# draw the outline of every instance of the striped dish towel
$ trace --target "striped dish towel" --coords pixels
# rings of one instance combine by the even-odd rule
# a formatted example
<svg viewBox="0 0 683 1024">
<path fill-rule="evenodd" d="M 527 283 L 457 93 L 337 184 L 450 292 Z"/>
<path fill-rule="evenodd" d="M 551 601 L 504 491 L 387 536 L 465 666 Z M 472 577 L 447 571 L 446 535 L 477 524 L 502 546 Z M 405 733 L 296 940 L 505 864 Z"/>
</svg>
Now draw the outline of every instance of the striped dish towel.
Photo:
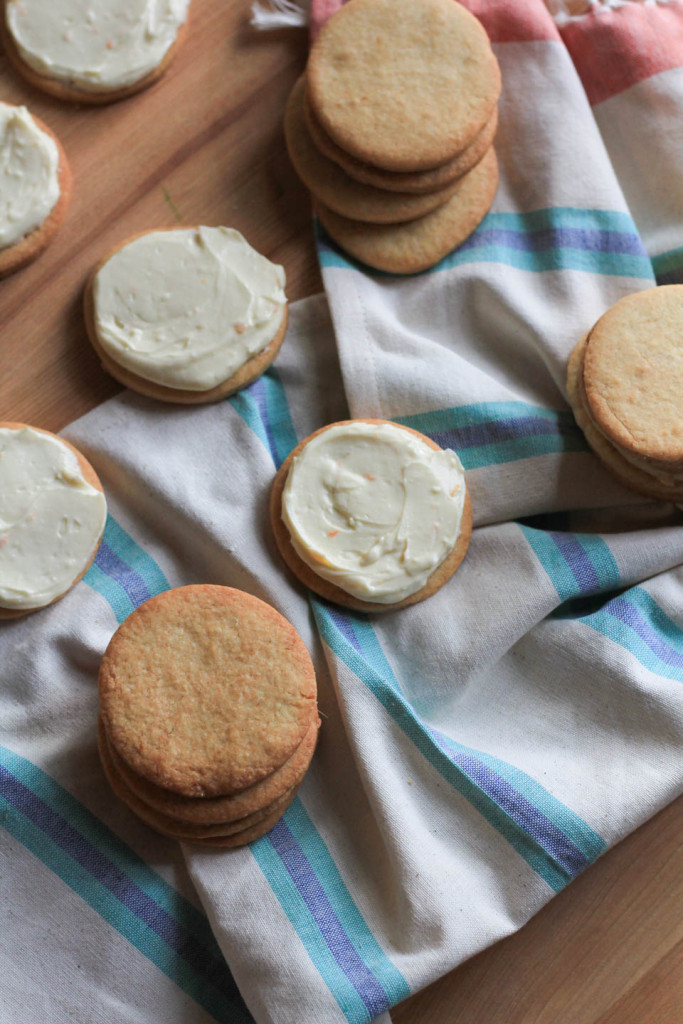
<svg viewBox="0 0 683 1024">
<path fill-rule="evenodd" d="M 0 630 L 0 818 L 3 1011 L 12 1022 L 121 1021 L 361 1024 L 522 924 L 602 853 L 680 793 L 683 776 L 683 516 L 670 506 L 650 503 L 614 484 L 589 453 L 563 399 L 565 362 L 575 340 L 614 300 L 675 273 L 683 234 L 665 206 L 680 184 L 671 134 L 657 135 L 659 190 L 638 186 L 637 153 L 678 109 L 679 60 L 663 66 L 638 46 L 653 18 L 681 25 L 680 4 L 597 6 L 582 20 L 552 19 L 540 1 L 472 5 L 493 38 L 505 80 L 498 143 L 503 178 L 494 209 L 469 242 L 432 271 L 409 280 L 367 273 L 317 235 L 327 295 L 297 304 L 277 366 L 247 390 L 218 406 L 176 410 L 124 393 L 66 431 L 100 473 L 111 505 L 104 543 L 86 578 L 57 606 Z M 110 636 L 134 606 L 167 587 L 202 581 L 240 587 L 275 605 L 299 629 L 315 660 L 323 719 L 319 749 L 296 800 L 270 834 L 243 850 L 213 853 L 158 838 L 111 797 L 98 765 L 95 736 L 97 667 Z M 468 558 L 448 586 L 422 605 L 377 618 L 347 612 L 307 595 L 283 570 L 266 524 L 269 482 L 297 439 L 348 414 L 396 418 L 457 449 L 469 473 L 476 523 Z M 600 67 L 588 57 L 591 41 L 632 68 L 599 91 Z M 608 135 L 613 116 L 630 130 L 627 143 Z"/>
</svg>

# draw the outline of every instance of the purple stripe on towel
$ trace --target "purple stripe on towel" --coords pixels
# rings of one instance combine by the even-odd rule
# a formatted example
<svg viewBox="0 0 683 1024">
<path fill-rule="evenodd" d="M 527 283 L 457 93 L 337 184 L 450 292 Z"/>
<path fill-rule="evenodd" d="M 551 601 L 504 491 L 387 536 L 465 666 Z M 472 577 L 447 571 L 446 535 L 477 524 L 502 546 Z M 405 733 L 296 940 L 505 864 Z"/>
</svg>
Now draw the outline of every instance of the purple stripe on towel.
<svg viewBox="0 0 683 1024">
<path fill-rule="evenodd" d="M 373 1019 L 389 1007 L 389 1001 L 384 989 L 363 961 L 351 941 L 329 900 L 315 872 L 301 847 L 283 818 L 268 832 L 268 838 L 281 860 L 312 916 L 335 960 L 363 1001 Z"/>
</svg>

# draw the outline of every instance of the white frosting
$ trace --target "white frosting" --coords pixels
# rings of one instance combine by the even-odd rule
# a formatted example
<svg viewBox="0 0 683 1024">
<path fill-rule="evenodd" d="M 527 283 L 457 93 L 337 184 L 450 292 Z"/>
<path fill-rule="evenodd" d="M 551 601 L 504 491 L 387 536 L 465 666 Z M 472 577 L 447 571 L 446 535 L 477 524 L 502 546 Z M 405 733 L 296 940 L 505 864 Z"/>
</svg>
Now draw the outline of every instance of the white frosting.
<svg viewBox="0 0 683 1024">
<path fill-rule="evenodd" d="M 53 209 L 60 197 L 59 172 L 59 150 L 54 140 L 38 127 L 26 108 L 0 104 L 0 250 L 14 245 L 42 225 Z"/>
<path fill-rule="evenodd" d="M 157 67 L 176 39 L 178 31 L 186 19 L 190 0 L 9 0 L 6 9 L 6 23 L 22 59 L 39 74 L 64 81 L 89 91 L 115 91 L 138 82 Z"/>
<path fill-rule="evenodd" d="M 331 427 L 310 441 L 293 461 L 283 493 L 282 515 L 295 549 L 304 562 L 320 576 L 361 600 L 385 604 L 395 603 L 420 590 L 455 545 L 459 535 L 466 493 L 464 470 L 456 454 L 450 450 L 434 450 L 413 433 L 394 425 L 354 421 Z"/>
<path fill-rule="evenodd" d="M 84 569 L 93 554 L 104 529 L 106 514 L 106 503 L 103 493 L 85 481 L 75 454 L 57 438 L 29 428 L 0 428 L 0 607 L 7 609 L 32 609 L 44 606 L 65 592 Z"/>
<path fill-rule="evenodd" d="M 170 387 L 204 392 L 229 379 L 250 358 L 267 347 L 277 334 L 285 314 L 285 271 L 255 251 L 237 230 L 201 227 L 148 233 L 120 249 L 99 270 L 94 281 L 95 328 L 100 345 L 111 358 L 140 377 Z"/>
</svg>

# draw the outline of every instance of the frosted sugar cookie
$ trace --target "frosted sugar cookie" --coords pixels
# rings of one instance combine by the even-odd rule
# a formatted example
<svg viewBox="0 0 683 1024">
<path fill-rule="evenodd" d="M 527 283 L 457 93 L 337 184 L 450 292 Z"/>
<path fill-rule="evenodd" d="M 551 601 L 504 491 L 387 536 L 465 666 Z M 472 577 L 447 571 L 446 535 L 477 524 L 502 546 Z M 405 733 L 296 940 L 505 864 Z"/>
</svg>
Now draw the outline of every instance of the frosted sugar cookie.
<svg viewBox="0 0 683 1024">
<path fill-rule="evenodd" d="M 65 154 L 59 142 L 52 132 L 25 108 L 0 103 L 0 278 L 16 271 L 36 258 L 47 246 L 63 222 L 71 193 L 71 174 Z"/>
<path fill-rule="evenodd" d="M 284 270 L 255 251 L 237 231 L 223 227 L 193 227 L 148 232 L 124 243 L 107 256 L 93 272 L 85 292 L 85 318 L 89 337 L 106 370 L 123 384 L 147 396 L 173 402 L 193 404 L 217 401 L 248 385 L 265 371 L 276 356 L 286 333 L 287 319 Z"/>
<path fill-rule="evenodd" d="M 104 529 L 106 517 L 106 503 L 99 479 L 86 459 L 67 442 L 48 432 L 19 423 L 0 423 L 0 619 L 15 618 L 48 605 L 62 597 L 86 572 L 96 554 Z"/>
<path fill-rule="evenodd" d="M 122 99 L 150 85 L 163 75 L 180 45 L 191 0 L 42 0 L 3 0 L 2 36 L 7 55 L 17 69 L 31 84 L 61 99 L 97 104 Z"/>
<path fill-rule="evenodd" d="M 619 301 L 599 319 L 587 336 L 575 347 L 568 368 L 568 392 L 575 415 L 589 443 L 608 469 L 629 487 L 660 500 L 682 501 L 683 497 L 683 336 L 683 285 L 668 285 L 636 293 Z"/>
<path fill-rule="evenodd" d="M 397 223 L 420 217 L 446 202 L 458 187 L 457 181 L 429 193 L 402 193 L 383 190 L 357 182 L 348 176 L 342 168 L 322 154 L 313 143 L 307 128 L 304 113 L 304 80 L 300 78 L 292 91 L 285 115 L 285 134 L 289 155 L 296 172 L 315 197 L 335 212 L 354 219 L 374 223 Z"/>
<path fill-rule="evenodd" d="M 326 134 L 343 150 L 359 160 L 394 172 L 427 170 L 449 160 L 466 148 L 492 116 L 501 88 L 500 71 L 484 28 L 474 16 L 454 0 L 352 0 L 328 20 L 315 41 L 308 63 L 308 96 L 313 112 Z"/>
<path fill-rule="evenodd" d="M 349 219 L 333 212 L 320 203 L 316 203 L 316 211 L 320 221 L 331 237 L 348 253 L 368 266 L 394 274 L 413 274 L 430 268 L 463 243 L 478 226 L 490 208 L 498 185 L 498 164 L 492 147 L 482 161 L 458 182 L 457 188 L 447 202 L 420 218 L 399 224 L 371 224 Z"/>
<path fill-rule="evenodd" d="M 140 777 L 184 797 L 212 797 L 236 793 L 255 785 L 287 762 L 317 718 L 315 673 L 307 649 L 290 623 L 270 606 L 248 594 L 227 587 L 198 585 L 167 591 L 142 604 L 117 629 L 102 660 L 99 676 L 100 712 L 109 743 L 123 761 Z"/>
<path fill-rule="evenodd" d="M 327 599 L 357 610 L 378 612 L 394 610 L 427 598 L 450 578 L 464 558 L 471 535 L 471 507 L 463 468 L 455 452 L 442 449 L 428 438 L 406 427 L 384 420 L 351 420 L 324 427 L 299 445 L 281 467 L 271 488 L 270 515 L 277 546 L 286 564 L 306 586 Z"/>
<path fill-rule="evenodd" d="M 354 180 L 382 190 L 406 193 L 427 193 L 443 188 L 464 175 L 480 162 L 492 145 L 498 126 L 498 111 L 496 106 L 489 120 L 467 147 L 450 160 L 431 169 L 404 173 L 388 171 L 356 159 L 336 145 L 324 131 L 311 111 L 310 104 L 304 101 L 304 116 L 310 137 L 318 151 L 339 166 Z"/>
</svg>

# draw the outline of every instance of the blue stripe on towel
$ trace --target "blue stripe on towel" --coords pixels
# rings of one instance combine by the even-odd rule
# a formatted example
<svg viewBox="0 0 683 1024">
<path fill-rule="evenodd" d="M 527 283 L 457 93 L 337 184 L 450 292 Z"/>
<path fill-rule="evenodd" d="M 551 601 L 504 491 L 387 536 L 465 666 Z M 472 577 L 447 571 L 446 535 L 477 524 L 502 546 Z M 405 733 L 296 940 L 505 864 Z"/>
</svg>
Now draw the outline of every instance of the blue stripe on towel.
<svg viewBox="0 0 683 1024">
<path fill-rule="evenodd" d="M 394 720 L 425 757 L 482 815 L 557 892 L 606 848 L 602 839 L 577 815 L 554 798 L 525 773 L 489 755 L 465 746 L 426 726 L 403 695 L 397 680 L 379 646 L 374 630 L 365 616 L 340 610 L 314 598 L 312 602 L 318 626 L 328 646 L 374 694 Z M 347 626 L 342 631 L 339 624 L 345 618 Z M 356 643 L 352 644 L 349 633 L 355 634 Z"/>
<path fill-rule="evenodd" d="M 605 595 L 605 603 L 599 608 L 587 611 L 580 607 L 558 608 L 555 618 L 571 618 L 583 623 L 624 648 L 645 668 L 664 677 L 683 681 L 683 629 L 670 619 L 643 587 L 632 587 L 611 598 Z M 606 542 L 598 535 L 558 533 L 521 526 L 522 531 L 556 590 L 562 602 L 618 589 L 621 584 L 616 562 Z"/>
<path fill-rule="evenodd" d="M 395 421 L 424 433 L 443 448 L 450 448 L 457 452 L 465 469 L 473 469 L 551 453 L 582 452 L 587 451 L 586 443 L 570 412 L 551 410 L 519 401 L 485 402 L 399 417 Z"/>
<path fill-rule="evenodd" d="M 381 1012 L 410 994 L 406 981 L 380 947 L 352 898 L 331 855 L 300 800 L 296 799 L 282 818 L 268 834 L 267 839 L 293 882 L 319 932 L 340 968 L 362 1001 L 368 1013 L 367 1020 L 371 1020 Z"/>
<path fill-rule="evenodd" d="M 217 1020 L 229 1024 L 252 1021 L 204 915 L 172 888 L 111 831 L 56 782 L 29 761 L 0 746 L 0 824 L 16 838 L 180 988 Z"/>
<path fill-rule="evenodd" d="M 635 277 L 654 282 L 652 266 L 633 221 L 627 214 L 616 211 L 555 207 L 522 214 L 512 213 L 489 213 L 468 240 L 425 273 L 432 273 L 469 263 L 490 262 L 510 266 L 527 272 L 541 272 L 561 270 L 577 270 L 602 275 Z M 318 255 L 322 267 L 353 268 L 360 266 L 345 254 L 317 224 Z M 390 276 L 370 269 L 371 276 Z"/>
<path fill-rule="evenodd" d="M 169 589 L 169 583 L 159 566 L 116 521 L 110 513 L 107 520 L 103 539 L 94 561 L 84 578 L 84 582 L 106 599 L 120 624 L 137 607 L 153 596 Z"/>
</svg>

